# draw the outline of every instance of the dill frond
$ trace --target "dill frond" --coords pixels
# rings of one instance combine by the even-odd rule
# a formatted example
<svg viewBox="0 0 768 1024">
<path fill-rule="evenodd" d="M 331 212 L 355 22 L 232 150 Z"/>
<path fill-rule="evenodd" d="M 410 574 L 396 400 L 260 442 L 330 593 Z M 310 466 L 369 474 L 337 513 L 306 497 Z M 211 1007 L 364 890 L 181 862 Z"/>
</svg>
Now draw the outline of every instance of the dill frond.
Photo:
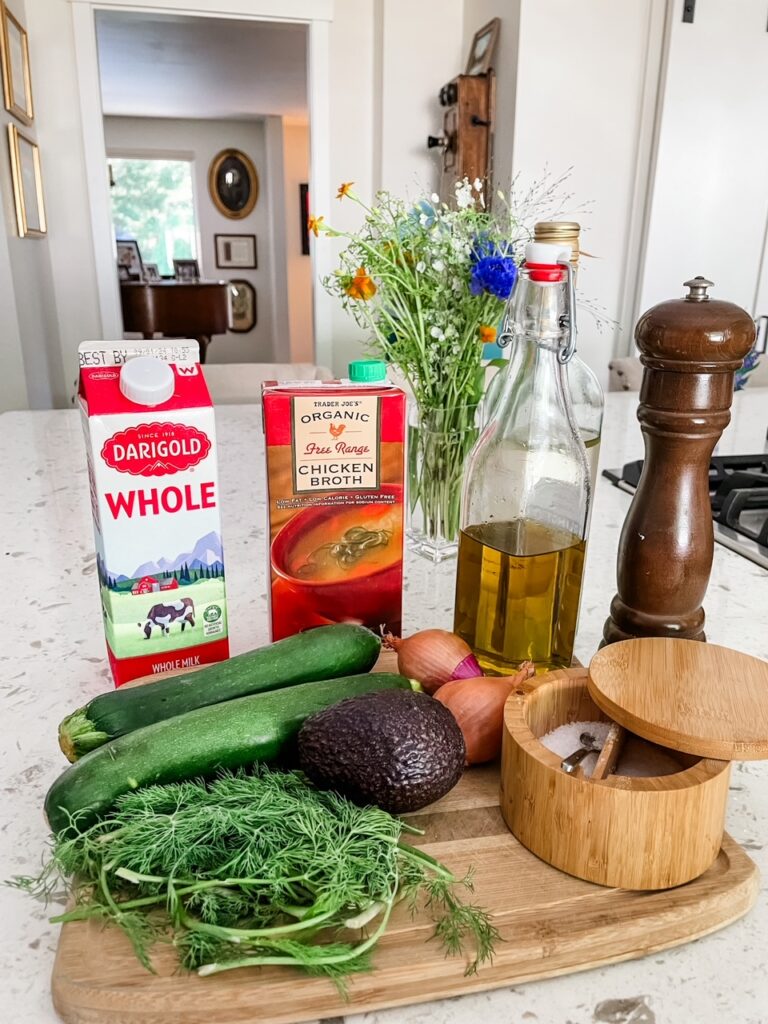
<svg viewBox="0 0 768 1024">
<path fill-rule="evenodd" d="M 395 902 L 405 900 L 414 913 L 422 905 L 435 920 L 435 933 L 450 955 L 461 953 L 467 940 L 475 945 L 475 958 L 467 970 L 490 958 L 498 934 L 483 910 L 461 901 L 456 890 L 471 887 L 471 879 L 457 880 L 445 866 L 419 849 L 399 842 L 412 828 L 377 807 L 358 807 L 336 794 L 314 790 L 300 772 L 277 773 L 260 766 L 249 772 L 226 773 L 211 782 L 191 781 L 136 790 L 120 798 L 110 816 L 82 830 L 74 817 L 64 834 L 54 838 L 49 858 L 37 877 L 19 878 L 12 883 L 39 898 L 50 898 L 60 885 L 67 889 L 73 908 L 53 920 L 65 921 L 94 919 L 123 929 L 143 966 L 152 971 L 150 952 L 156 941 L 172 941 L 183 968 L 206 974 L 247 966 L 284 965 L 331 979 L 343 992 L 348 975 L 371 968 L 371 952 L 386 928 Z M 358 942 L 342 941 L 346 923 L 361 919 Z"/>
</svg>

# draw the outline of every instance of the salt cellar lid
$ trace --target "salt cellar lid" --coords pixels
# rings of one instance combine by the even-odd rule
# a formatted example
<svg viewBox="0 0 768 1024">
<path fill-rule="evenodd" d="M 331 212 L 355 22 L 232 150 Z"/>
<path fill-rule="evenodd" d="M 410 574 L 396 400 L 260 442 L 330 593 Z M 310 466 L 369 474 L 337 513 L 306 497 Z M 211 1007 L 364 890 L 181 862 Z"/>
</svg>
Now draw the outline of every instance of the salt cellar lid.
<svg viewBox="0 0 768 1024">
<path fill-rule="evenodd" d="M 698 756 L 726 760 L 768 760 L 768 662 L 718 645 L 691 640 L 653 637 L 625 640 L 606 646 L 593 657 L 588 670 L 588 690 L 595 703 L 612 719 L 636 735 L 660 745 Z"/>
</svg>

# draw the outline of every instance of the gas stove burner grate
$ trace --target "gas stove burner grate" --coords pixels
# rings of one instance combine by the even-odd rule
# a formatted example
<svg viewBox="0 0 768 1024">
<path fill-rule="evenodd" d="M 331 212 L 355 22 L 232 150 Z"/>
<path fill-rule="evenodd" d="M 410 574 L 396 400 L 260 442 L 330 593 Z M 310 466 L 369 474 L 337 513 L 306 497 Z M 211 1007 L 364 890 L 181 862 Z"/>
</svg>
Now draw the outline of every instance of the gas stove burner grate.
<svg viewBox="0 0 768 1024">
<path fill-rule="evenodd" d="M 714 523 L 715 540 L 768 569 L 768 453 L 750 456 L 716 456 L 711 459 L 709 474 L 709 490 Z M 637 460 L 626 464 L 621 470 L 604 470 L 603 475 L 621 489 L 633 494 L 639 482 L 644 460 Z"/>
</svg>

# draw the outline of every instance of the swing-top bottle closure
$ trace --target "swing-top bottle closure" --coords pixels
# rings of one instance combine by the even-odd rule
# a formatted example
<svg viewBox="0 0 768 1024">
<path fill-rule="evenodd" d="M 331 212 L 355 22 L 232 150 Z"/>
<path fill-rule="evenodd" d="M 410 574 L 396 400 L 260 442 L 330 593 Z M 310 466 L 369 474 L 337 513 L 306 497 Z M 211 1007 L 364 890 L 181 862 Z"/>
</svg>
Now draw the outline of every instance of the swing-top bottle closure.
<svg viewBox="0 0 768 1024">
<path fill-rule="evenodd" d="M 565 345 L 558 348 L 557 357 L 559 362 L 564 364 L 569 362 L 575 353 L 577 340 L 575 287 L 570 246 L 536 242 L 526 244 L 524 262 L 522 267 L 530 281 L 541 284 L 559 284 L 566 281 L 566 311 L 559 317 L 558 326 L 561 331 L 567 331 L 567 341 Z M 513 340 L 513 335 L 506 329 L 500 336 L 497 343 L 503 349 Z"/>
</svg>

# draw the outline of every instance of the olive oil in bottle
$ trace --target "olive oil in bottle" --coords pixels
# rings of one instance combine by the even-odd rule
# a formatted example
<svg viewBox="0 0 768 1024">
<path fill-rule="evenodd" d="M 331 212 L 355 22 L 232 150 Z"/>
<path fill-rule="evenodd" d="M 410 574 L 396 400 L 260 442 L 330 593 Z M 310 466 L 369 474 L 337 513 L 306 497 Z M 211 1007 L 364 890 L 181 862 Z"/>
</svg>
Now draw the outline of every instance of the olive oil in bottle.
<svg viewBox="0 0 768 1024">
<path fill-rule="evenodd" d="M 568 532 L 528 520 L 469 525 L 460 535 L 454 629 L 471 647 L 484 670 L 502 673 L 525 660 L 532 660 L 541 668 L 569 667 L 571 661 L 578 613 L 586 541 Z"/>
<path fill-rule="evenodd" d="M 506 674 L 525 660 L 532 660 L 539 672 L 571 664 L 578 616 L 594 470 L 571 398 L 567 368 L 575 350 L 575 308 L 570 249 L 530 242 L 505 318 L 504 330 L 514 341 L 502 386 L 491 415 L 469 458 L 463 488 L 454 621 L 454 631 L 468 642 L 484 670 Z M 596 462 L 600 425 L 589 438 Z"/>
</svg>

